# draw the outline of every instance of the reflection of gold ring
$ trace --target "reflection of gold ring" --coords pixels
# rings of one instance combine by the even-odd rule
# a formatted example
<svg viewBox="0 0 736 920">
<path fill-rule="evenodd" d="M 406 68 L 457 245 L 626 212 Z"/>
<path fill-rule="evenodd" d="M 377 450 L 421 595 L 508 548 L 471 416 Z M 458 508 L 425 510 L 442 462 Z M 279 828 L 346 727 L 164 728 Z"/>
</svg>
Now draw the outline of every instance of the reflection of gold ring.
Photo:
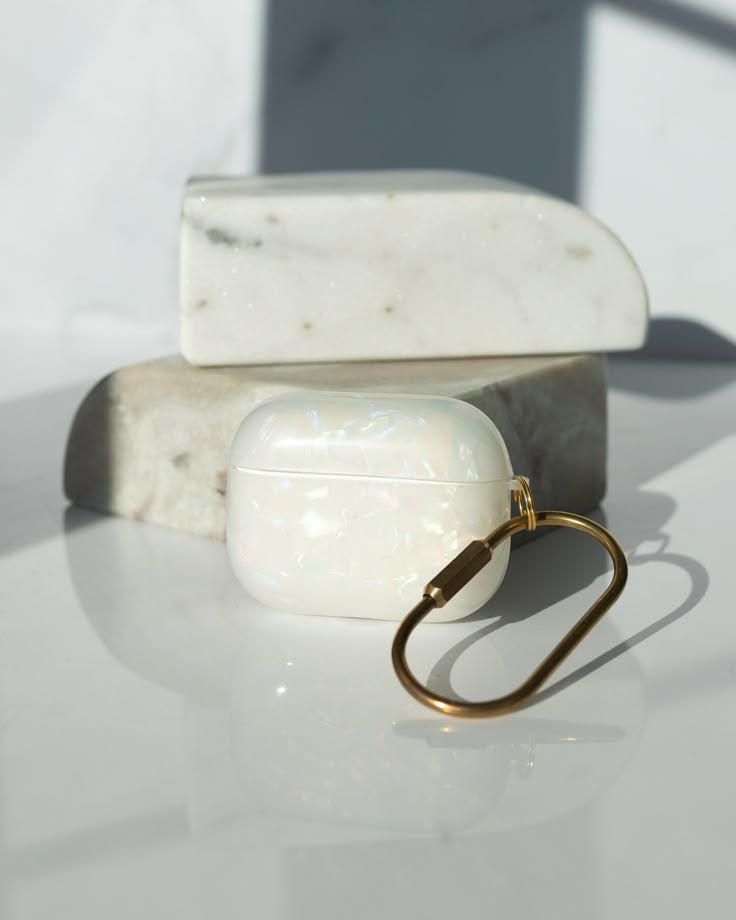
<svg viewBox="0 0 736 920">
<path fill-rule="evenodd" d="M 513 481 L 517 488 L 514 489 L 514 496 L 518 506 L 520 515 L 525 516 L 527 523 L 526 527 L 530 531 L 535 531 L 537 524 L 537 518 L 530 486 L 528 478 L 524 476 L 516 476 Z"/>
<path fill-rule="evenodd" d="M 619 597 L 626 584 L 628 569 L 626 558 L 620 545 L 606 529 L 587 518 L 567 512 L 547 511 L 534 513 L 532 504 L 521 515 L 503 523 L 483 541 L 475 541 L 428 584 L 421 600 L 406 616 L 397 630 L 392 647 L 392 663 L 398 679 L 410 694 L 425 705 L 450 715 L 469 717 L 484 717 L 509 712 L 527 701 L 542 685 Z M 406 658 L 406 645 L 413 630 L 432 609 L 448 601 L 490 560 L 495 547 L 513 534 L 529 528 L 529 513 L 534 514 L 535 524 L 566 527 L 578 530 L 594 538 L 606 548 L 613 562 L 613 574 L 610 584 L 590 608 L 519 687 L 506 695 L 492 700 L 476 702 L 458 701 L 434 693 L 415 678 L 408 666 Z"/>
</svg>

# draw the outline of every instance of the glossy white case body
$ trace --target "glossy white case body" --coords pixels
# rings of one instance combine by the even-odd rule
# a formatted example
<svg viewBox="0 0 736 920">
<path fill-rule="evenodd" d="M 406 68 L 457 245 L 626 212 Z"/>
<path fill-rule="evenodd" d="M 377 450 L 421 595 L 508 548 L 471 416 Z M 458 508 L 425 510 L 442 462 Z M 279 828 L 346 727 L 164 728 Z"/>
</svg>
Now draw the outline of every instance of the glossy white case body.
<svg viewBox="0 0 736 920">
<path fill-rule="evenodd" d="M 505 445 L 495 425 L 479 410 L 457 399 L 429 396 L 301 392 L 264 401 L 245 418 L 234 440 L 229 464 L 227 541 L 232 566 L 245 588 L 263 603 L 275 608 L 308 614 L 400 619 L 419 601 L 424 584 L 472 540 L 483 536 L 509 517 L 512 469 Z M 486 567 L 445 607 L 433 612 L 431 620 L 453 620 L 475 611 L 493 595 L 503 578 L 509 554 L 506 540 Z"/>
</svg>

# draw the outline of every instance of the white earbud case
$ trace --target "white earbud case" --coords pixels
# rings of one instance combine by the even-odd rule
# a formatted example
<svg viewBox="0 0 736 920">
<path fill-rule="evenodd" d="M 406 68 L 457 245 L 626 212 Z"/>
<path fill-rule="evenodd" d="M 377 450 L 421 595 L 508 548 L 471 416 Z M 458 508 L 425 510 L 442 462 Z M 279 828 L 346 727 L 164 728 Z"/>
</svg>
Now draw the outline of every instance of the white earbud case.
<svg viewBox="0 0 736 920">
<path fill-rule="evenodd" d="M 503 439 L 493 423 L 477 408 L 456 399 L 432 396 L 298 392 L 260 403 L 243 421 L 233 443 L 228 472 L 228 509 L 227 540 L 231 562 L 240 581 L 253 596 L 270 607 L 307 614 L 401 619 L 416 602 L 424 585 L 472 540 L 482 538 L 510 516 L 512 468 Z M 509 549 L 507 540 L 489 563 L 447 606 L 433 612 L 431 621 L 458 619 L 481 607 L 497 590 L 506 569 Z"/>
</svg>

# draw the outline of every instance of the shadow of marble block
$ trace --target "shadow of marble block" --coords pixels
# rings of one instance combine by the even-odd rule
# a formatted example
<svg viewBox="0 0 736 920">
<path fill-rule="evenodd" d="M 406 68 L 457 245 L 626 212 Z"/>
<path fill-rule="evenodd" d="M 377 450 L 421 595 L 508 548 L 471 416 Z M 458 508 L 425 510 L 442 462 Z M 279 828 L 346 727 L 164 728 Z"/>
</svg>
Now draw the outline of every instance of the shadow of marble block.
<svg viewBox="0 0 736 920">
<path fill-rule="evenodd" d="M 207 368 L 193 367 L 179 357 L 168 357 L 120 369 L 101 380 L 85 397 L 74 420 L 67 443 L 64 474 L 64 492 L 71 502 L 86 508 L 166 525 L 181 531 L 221 540 L 225 537 L 227 466 L 231 442 L 243 417 L 261 401 L 279 393 L 296 390 L 331 390 L 424 393 L 455 397 L 477 406 L 493 420 L 506 440 L 515 473 L 530 476 L 537 508 L 557 508 L 583 513 L 593 510 L 604 495 L 606 472 L 606 382 L 604 357 L 580 355 L 556 357 L 486 358 L 416 361 Z"/>
<path fill-rule="evenodd" d="M 501 175 L 571 200 L 577 197 L 587 5 L 556 0 L 496 0 L 492 3 L 475 0 L 399 0 L 391 3 L 356 0 L 270 0 L 265 21 L 260 166 L 264 173 L 308 172 L 315 170 L 397 168 L 451 168 Z"/>
</svg>

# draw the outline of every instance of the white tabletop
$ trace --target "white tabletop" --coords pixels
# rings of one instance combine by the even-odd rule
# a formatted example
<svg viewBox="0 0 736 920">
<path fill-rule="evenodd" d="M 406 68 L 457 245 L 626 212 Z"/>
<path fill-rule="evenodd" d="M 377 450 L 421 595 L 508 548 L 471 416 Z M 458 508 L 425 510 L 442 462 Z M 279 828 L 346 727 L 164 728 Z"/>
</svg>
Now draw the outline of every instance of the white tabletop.
<svg viewBox="0 0 736 920">
<path fill-rule="evenodd" d="M 78 401 L 94 378 L 122 360 L 151 355 L 139 344 L 7 339 L 2 343 L 0 426 L 0 843 L 3 860 L 0 915 L 9 918 L 306 918 L 525 918 L 731 918 L 736 908 L 736 633 L 732 523 L 736 406 L 733 366 L 617 360 L 611 365 L 609 493 L 600 515 L 626 548 L 632 570 L 624 596 L 531 707 L 515 715 L 469 723 L 436 716 L 406 696 L 390 671 L 389 648 L 394 624 L 277 615 L 249 600 L 233 579 L 222 545 L 147 525 L 67 508 L 59 487 L 65 436 Z M 605 553 L 578 534 L 555 533 L 517 550 L 504 586 L 482 617 L 462 624 L 421 626 L 410 646 L 410 660 L 437 687 L 479 697 L 517 683 L 601 590 L 607 579 Z"/>
</svg>

